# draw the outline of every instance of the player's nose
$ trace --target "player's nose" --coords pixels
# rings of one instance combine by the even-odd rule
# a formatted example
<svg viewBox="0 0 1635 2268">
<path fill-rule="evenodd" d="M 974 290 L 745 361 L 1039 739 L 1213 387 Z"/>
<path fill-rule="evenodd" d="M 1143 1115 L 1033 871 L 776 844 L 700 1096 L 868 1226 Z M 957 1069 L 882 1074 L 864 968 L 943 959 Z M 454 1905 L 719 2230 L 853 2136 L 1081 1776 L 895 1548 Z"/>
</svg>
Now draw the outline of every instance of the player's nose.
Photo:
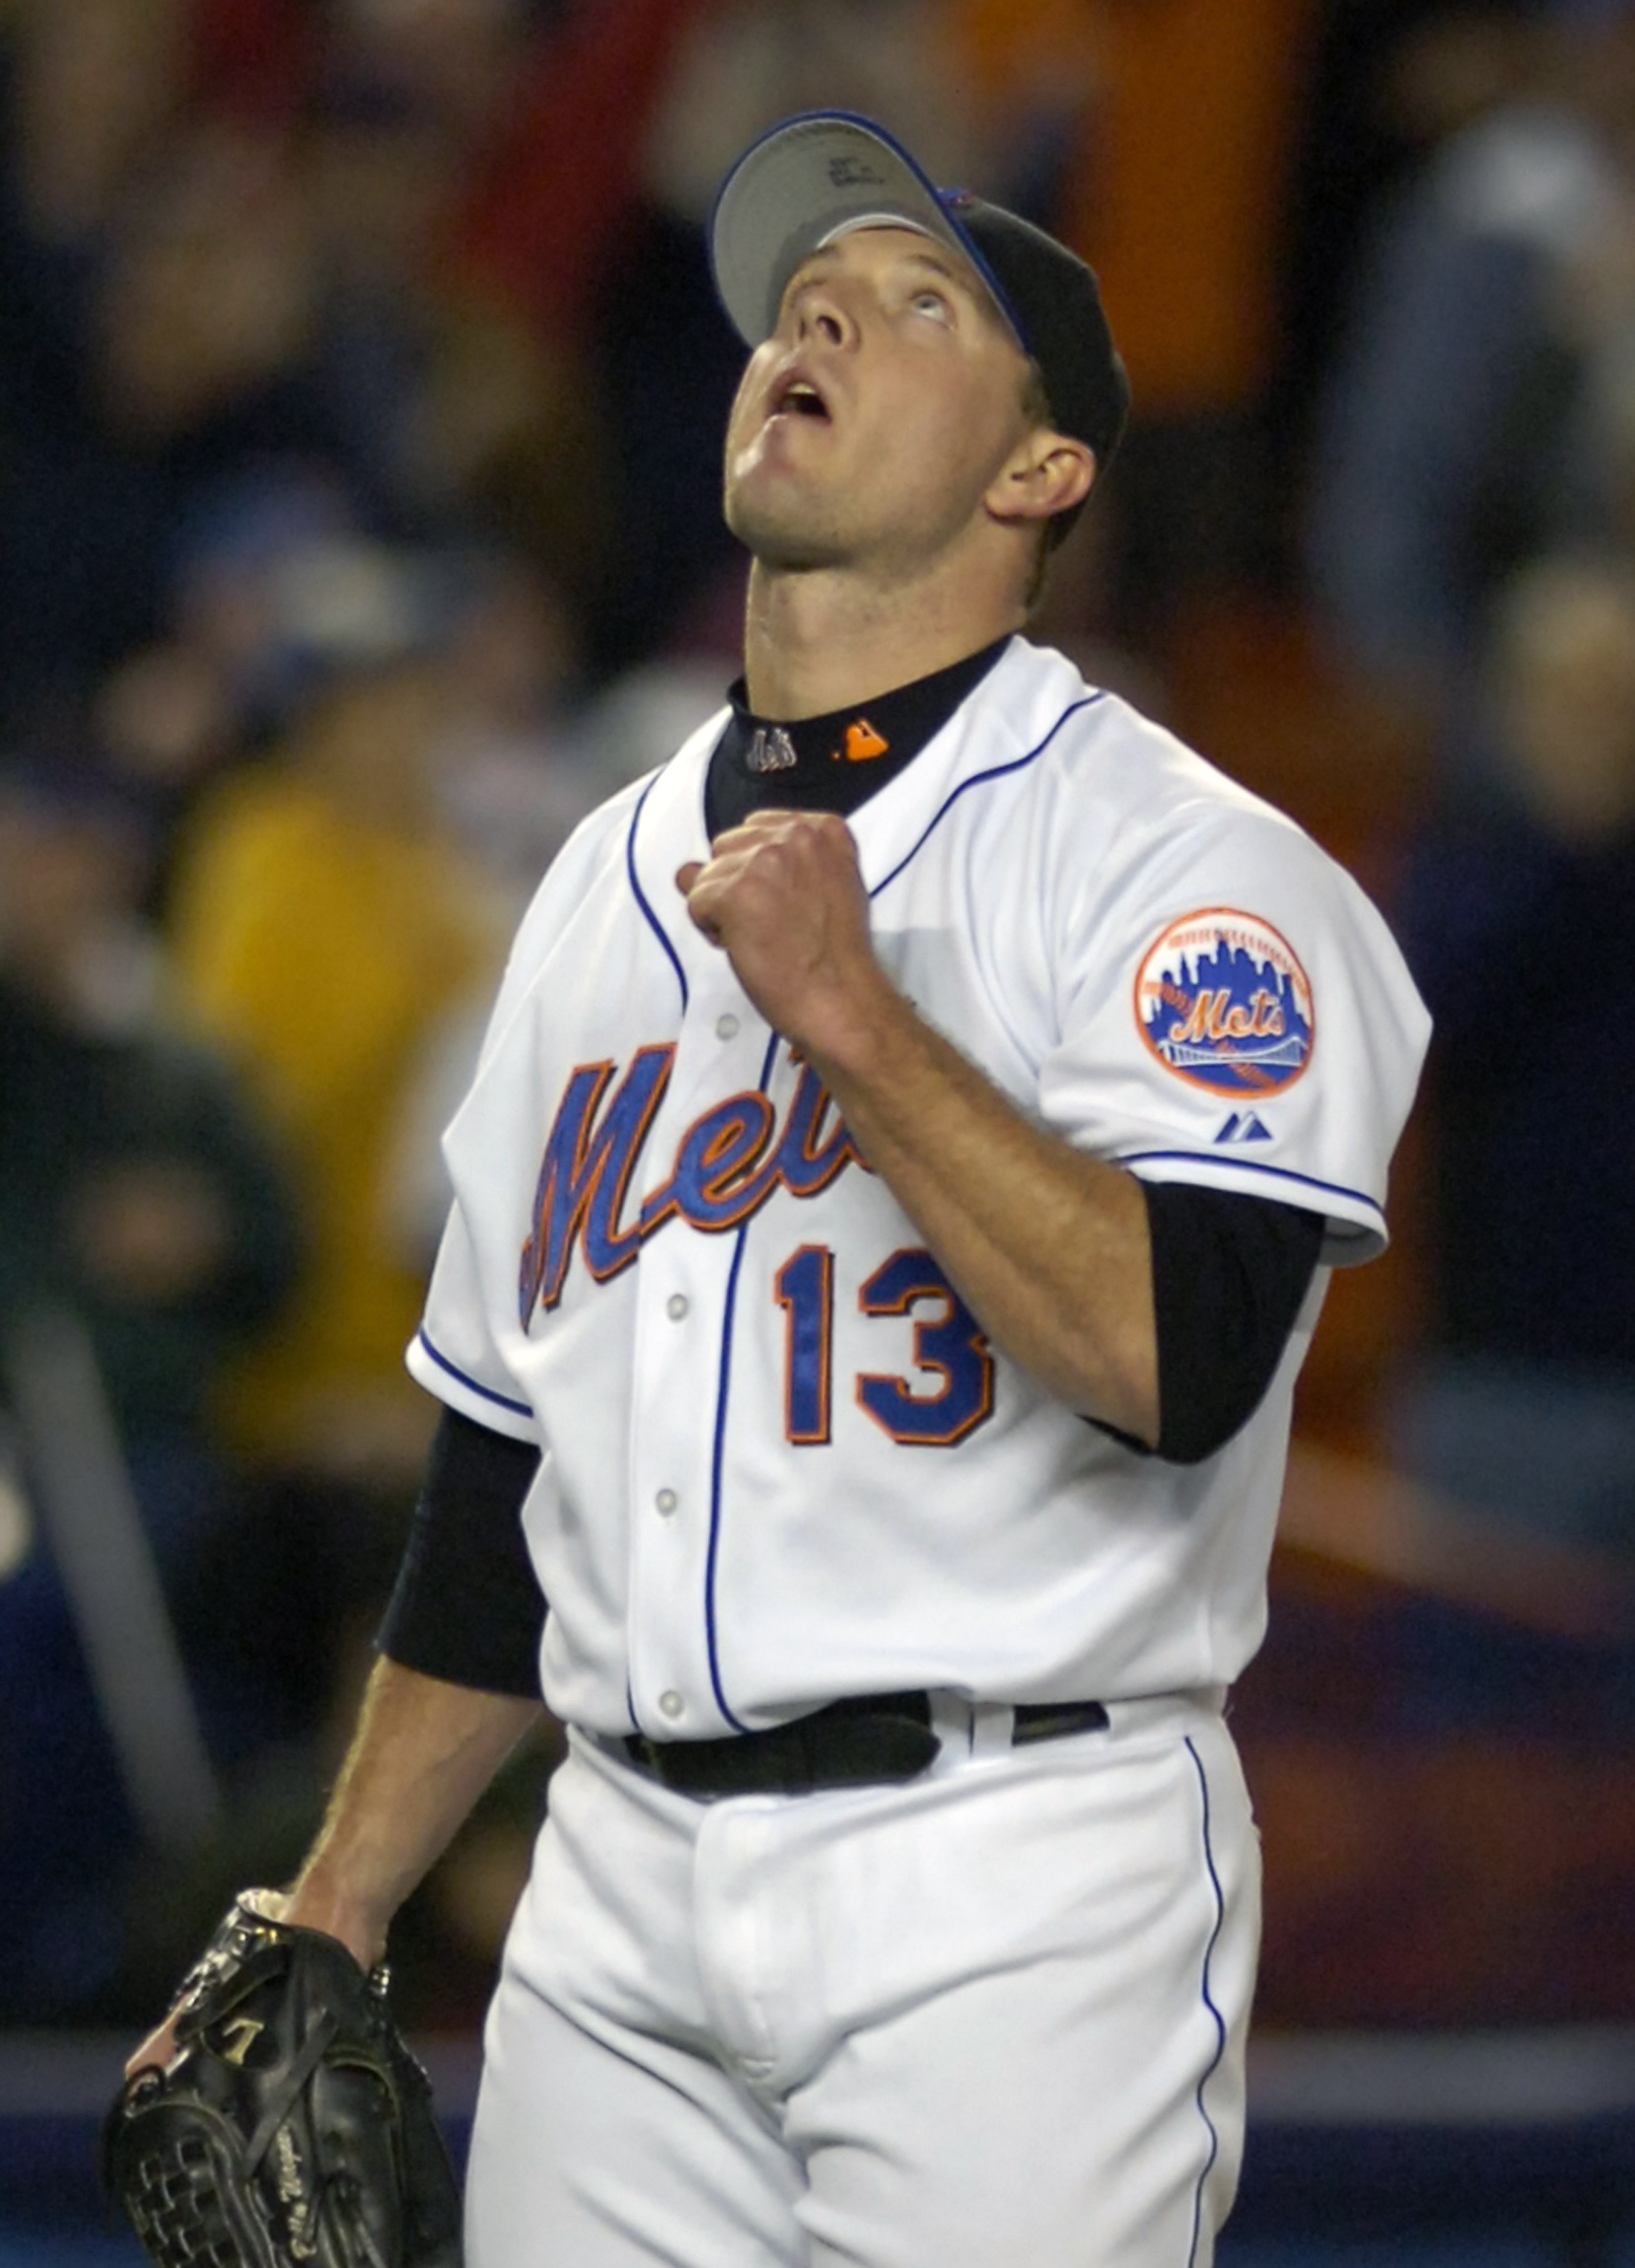
<svg viewBox="0 0 1635 2268">
<path fill-rule="evenodd" d="M 815 338 L 830 346 L 848 346 L 857 338 L 857 319 L 848 304 L 844 288 L 826 279 L 801 287 L 793 307 L 796 336 L 802 343 Z"/>
</svg>

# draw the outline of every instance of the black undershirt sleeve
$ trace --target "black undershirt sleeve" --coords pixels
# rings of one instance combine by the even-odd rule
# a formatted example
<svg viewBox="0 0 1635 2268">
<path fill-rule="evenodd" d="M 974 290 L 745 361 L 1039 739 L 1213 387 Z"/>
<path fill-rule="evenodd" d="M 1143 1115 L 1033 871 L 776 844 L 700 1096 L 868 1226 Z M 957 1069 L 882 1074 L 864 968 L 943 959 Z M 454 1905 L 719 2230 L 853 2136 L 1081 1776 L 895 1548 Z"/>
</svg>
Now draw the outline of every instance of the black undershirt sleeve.
<svg viewBox="0 0 1635 2268">
<path fill-rule="evenodd" d="M 1317 1264 L 1324 1227 L 1321 1215 L 1276 1201 L 1182 1183 L 1142 1183 L 1150 1225 L 1160 1393 L 1161 1431 L 1156 1453 L 1168 1462 L 1198 1463 L 1223 1448 L 1254 1412 L 1270 1384 Z"/>
<path fill-rule="evenodd" d="M 404 1666 L 454 1683 L 518 1697 L 539 1697 L 538 1653 L 545 1607 L 525 1544 L 520 1513 L 539 1464 L 540 1451 L 445 1409 L 435 1438 L 400 1569 L 377 1641 L 380 1652 Z"/>
<path fill-rule="evenodd" d="M 1157 1453 L 1169 1462 L 1197 1463 L 1225 1445 L 1252 1413 L 1268 1387 L 1316 1264 L 1323 1227 L 1321 1216 L 1272 1201 L 1178 1183 L 1143 1183 L 1151 1227 L 1162 1421 Z M 545 1608 L 523 1538 L 520 1512 L 540 1460 L 538 1450 L 444 1410 L 395 1588 L 379 1635 L 379 1649 L 393 1661 L 429 1675 L 481 1690 L 531 1697 L 538 1696 L 538 1650 Z"/>
</svg>

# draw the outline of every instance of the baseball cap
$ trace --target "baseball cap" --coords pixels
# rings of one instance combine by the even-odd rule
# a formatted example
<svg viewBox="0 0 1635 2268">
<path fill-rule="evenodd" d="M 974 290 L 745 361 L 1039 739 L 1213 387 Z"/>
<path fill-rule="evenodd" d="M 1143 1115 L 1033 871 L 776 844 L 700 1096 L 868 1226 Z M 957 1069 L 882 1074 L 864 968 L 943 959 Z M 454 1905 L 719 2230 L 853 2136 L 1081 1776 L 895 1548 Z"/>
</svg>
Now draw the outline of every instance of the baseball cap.
<svg viewBox="0 0 1635 2268">
<path fill-rule="evenodd" d="M 824 110 L 799 114 L 774 126 L 742 155 L 721 184 L 709 226 L 709 248 L 716 288 L 726 312 L 746 343 L 756 347 L 774 330 L 785 286 L 799 264 L 840 235 L 867 225 L 908 226 L 948 246 L 975 268 L 1023 351 L 1038 366 L 1055 429 L 1088 444 L 1104 471 L 1125 426 L 1130 398 L 1128 379 L 1109 332 L 1095 272 L 1079 256 L 1030 222 L 965 190 L 939 189 L 905 149 L 882 125 L 850 111 Z M 1057 516 L 1052 534 L 1059 541 L 1083 506 Z"/>
</svg>

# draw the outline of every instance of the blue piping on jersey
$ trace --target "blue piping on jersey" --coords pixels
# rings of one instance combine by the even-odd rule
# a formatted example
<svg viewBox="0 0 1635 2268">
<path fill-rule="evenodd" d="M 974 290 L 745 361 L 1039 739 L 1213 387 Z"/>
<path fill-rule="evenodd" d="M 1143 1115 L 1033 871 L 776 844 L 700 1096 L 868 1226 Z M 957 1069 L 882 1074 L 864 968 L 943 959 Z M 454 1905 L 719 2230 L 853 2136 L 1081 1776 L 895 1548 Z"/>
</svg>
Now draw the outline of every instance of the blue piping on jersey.
<svg viewBox="0 0 1635 2268">
<path fill-rule="evenodd" d="M 422 1326 L 417 1334 L 418 1341 L 430 1359 L 448 1375 L 486 1400 L 534 1421 L 535 1413 L 531 1404 L 507 1396 L 488 1388 L 458 1367 L 438 1350 Z"/>
<path fill-rule="evenodd" d="M 727 1414 L 738 1283 L 750 1223 L 747 1219 L 738 1230 L 726 1296 L 712 1458 L 710 1520 L 705 1578 L 705 1612 L 707 1651 L 712 1685 L 721 1714 L 740 1733 L 749 1729 L 735 1716 L 725 1696 L 720 1667 L 715 1607 L 715 1584 L 722 1511 L 722 1489 Z M 758 1081 L 759 1091 L 767 1095 L 780 1041 L 779 1033 L 772 1031 Z"/>
<path fill-rule="evenodd" d="M 635 841 L 641 817 L 647 801 L 662 774 L 658 774 L 643 792 L 632 816 L 626 844 L 626 864 L 629 883 L 642 913 L 653 930 L 675 969 L 680 990 L 683 1014 L 688 1006 L 688 988 L 684 970 L 675 948 L 657 917 L 639 883 L 635 863 Z"/>
<path fill-rule="evenodd" d="M 1198 2081 L 1195 2097 L 1199 2114 L 1209 2134 L 1208 2153 L 1198 2178 L 1194 2199 L 1192 2233 L 1188 2253 L 1188 2268 L 1195 2262 L 1199 2243 L 1204 2189 L 1219 2155 L 1219 2135 L 1204 2101 L 1205 2089 L 1223 2060 L 1227 2046 L 1227 2025 L 1210 1993 L 1210 1963 L 1225 1921 L 1225 1901 L 1211 1847 L 1209 1791 L 1205 1771 L 1191 1736 L 1183 1740 L 1197 1775 L 1201 1796 L 1203 1850 L 1216 1908 L 1214 1925 L 1204 1952 L 1200 1985 L 1203 2004 L 1216 2024 L 1217 2038 L 1216 2051 Z"/>
<path fill-rule="evenodd" d="M 955 787 L 927 823 L 918 839 L 891 870 L 868 893 L 871 899 L 881 894 L 902 872 L 923 847 L 941 820 L 964 793 L 977 786 L 1027 767 L 1040 755 L 1070 718 L 1109 696 L 1104 690 L 1098 689 L 1068 708 L 1035 746 L 1021 757 L 972 775 Z"/>
<path fill-rule="evenodd" d="M 1230 1167 L 1232 1172 L 1245 1171 L 1296 1183 L 1328 1195 L 1347 1199 L 1365 1207 L 1384 1225 L 1384 1214 L 1378 1203 L 1365 1193 L 1340 1184 L 1331 1184 L 1309 1175 L 1234 1157 L 1229 1162 L 1217 1152 L 1193 1152 L 1179 1149 L 1126 1154 L 1115 1162 L 1121 1166 L 1131 1168 L 1146 1163 L 1178 1161 Z"/>
</svg>

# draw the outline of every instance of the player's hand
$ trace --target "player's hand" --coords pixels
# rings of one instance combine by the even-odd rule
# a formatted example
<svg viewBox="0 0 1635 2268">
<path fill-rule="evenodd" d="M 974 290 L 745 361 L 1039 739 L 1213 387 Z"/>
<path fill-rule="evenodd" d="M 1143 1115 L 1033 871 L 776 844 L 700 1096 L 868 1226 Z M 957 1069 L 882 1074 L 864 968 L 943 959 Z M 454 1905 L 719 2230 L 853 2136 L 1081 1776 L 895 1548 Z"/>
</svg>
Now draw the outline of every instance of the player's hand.
<svg viewBox="0 0 1635 2268">
<path fill-rule="evenodd" d="M 291 1893 L 263 1890 L 256 1892 L 256 1909 L 274 1920 L 281 1919 L 321 1931 L 342 1943 L 366 1972 L 382 1958 L 385 1949 L 385 1929 L 366 1910 L 324 1889 L 321 1880 L 304 1879 Z M 123 2067 L 128 2080 L 144 2067 L 166 2068 L 178 2051 L 178 2026 L 185 2005 L 184 1995 L 130 2056 Z"/>
<path fill-rule="evenodd" d="M 164 2070 L 175 2056 L 178 2046 L 177 2031 L 179 2010 L 174 2010 L 143 2041 L 124 2064 L 125 2079 L 134 2078 L 139 2070 L 150 2067 Z"/>
<path fill-rule="evenodd" d="M 675 874 L 692 919 L 706 937 L 727 952 L 747 995 L 775 1030 L 817 1055 L 843 1062 L 898 1001 L 872 950 L 867 897 L 850 829 L 836 815 L 764 810 L 716 839 L 709 863 L 689 862 Z"/>
<path fill-rule="evenodd" d="M 142 2042 L 125 2063 L 124 2072 L 127 2080 L 133 2078 L 139 2070 L 149 2067 L 165 2069 L 178 2052 L 178 2027 L 188 1998 L 184 1991 L 163 2020 Z M 262 1908 L 275 1918 L 284 1912 L 287 1901 L 280 1893 L 263 1892 L 261 1896 Z"/>
</svg>

